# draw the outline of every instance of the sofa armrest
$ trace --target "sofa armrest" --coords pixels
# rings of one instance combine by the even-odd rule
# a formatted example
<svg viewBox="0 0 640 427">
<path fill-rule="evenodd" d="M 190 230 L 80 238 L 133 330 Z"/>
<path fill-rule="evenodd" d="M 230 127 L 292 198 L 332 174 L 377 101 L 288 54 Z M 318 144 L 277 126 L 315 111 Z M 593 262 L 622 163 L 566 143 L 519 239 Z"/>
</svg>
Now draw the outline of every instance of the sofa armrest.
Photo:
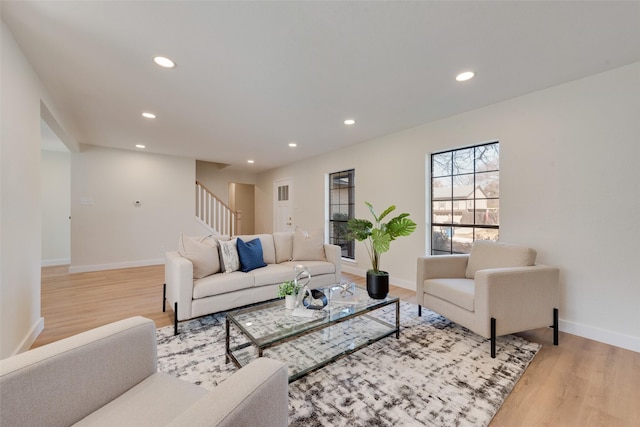
<svg viewBox="0 0 640 427">
<path fill-rule="evenodd" d="M 339 280 L 341 276 L 341 262 L 342 258 L 341 253 L 341 248 L 339 245 L 329 244 L 324 244 L 325 258 L 326 256 L 327 261 L 333 263 L 335 266 L 335 272 L 336 276 Z"/>
<path fill-rule="evenodd" d="M 165 273 L 166 297 L 171 305 L 172 310 L 174 307 L 173 303 L 178 302 L 178 320 L 186 320 L 192 317 L 191 305 L 193 294 L 193 264 L 187 259 L 181 256 L 178 252 L 173 251 L 165 253 Z"/>
<path fill-rule="evenodd" d="M 477 332 L 486 337 L 490 337 L 490 317 L 497 318 L 497 336 L 520 331 L 549 326 L 552 324 L 553 308 L 559 308 L 560 291 L 559 286 L 559 268 L 543 265 L 534 266 L 501 268 L 478 270 L 475 275 L 475 309 L 477 322 L 483 322 L 477 325 Z"/>
<path fill-rule="evenodd" d="M 416 290 L 420 302 L 421 298 L 420 296 L 424 291 L 424 281 L 428 279 L 437 278 L 464 278 L 469 256 L 468 254 L 455 254 L 453 255 L 445 255 L 423 256 L 417 258 Z"/>
<path fill-rule="evenodd" d="M 216 426 L 244 426 L 281 427 L 287 426 L 288 420 L 288 382 L 287 367 L 281 362 L 266 358 L 260 358 L 255 360 L 235 373 L 194 404 L 169 424 L 171 426 L 188 426 L 193 427 Z"/>
<path fill-rule="evenodd" d="M 30 425 L 65 426 L 72 425 L 111 401 L 157 371 L 156 334 L 154 322 L 142 317 L 133 317 L 91 330 L 14 356 L 0 361 L 0 426 Z"/>
</svg>

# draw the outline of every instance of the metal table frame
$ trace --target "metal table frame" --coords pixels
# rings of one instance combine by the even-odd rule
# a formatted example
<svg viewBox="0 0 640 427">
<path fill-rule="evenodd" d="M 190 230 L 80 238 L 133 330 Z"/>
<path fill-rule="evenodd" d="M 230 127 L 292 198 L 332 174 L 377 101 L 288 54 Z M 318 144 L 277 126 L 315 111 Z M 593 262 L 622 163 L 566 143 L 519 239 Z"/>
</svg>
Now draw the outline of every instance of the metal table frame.
<svg viewBox="0 0 640 427">
<path fill-rule="evenodd" d="M 258 357 L 262 357 L 264 350 L 304 336 L 340 323 L 345 322 L 360 316 L 363 316 L 380 323 L 387 327 L 391 328 L 388 332 L 372 339 L 368 339 L 362 344 L 346 351 L 340 353 L 322 362 L 288 377 L 290 383 L 324 366 L 363 348 L 388 336 L 395 334 L 397 340 L 400 334 L 400 302 L 399 298 L 392 298 L 385 301 L 381 304 L 359 310 L 351 314 L 305 328 L 288 336 L 261 344 L 258 340 L 242 326 L 233 315 L 226 314 L 226 328 L 225 341 L 226 363 L 233 362 L 238 368 L 242 367 L 241 363 L 232 352 L 251 345 L 257 349 Z M 395 305 L 395 325 L 390 324 L 382 320 L 366 314 L 381 309 L 390 305 Z M 243 336 L 250 341 L 232 349 L 230 347 L 230 336 L 232 323 L 240 331 Z M 254 307 L 257 309 L 263 304 Z M 284 300 L 282 304 L 284 307 Z"/>
</svg>

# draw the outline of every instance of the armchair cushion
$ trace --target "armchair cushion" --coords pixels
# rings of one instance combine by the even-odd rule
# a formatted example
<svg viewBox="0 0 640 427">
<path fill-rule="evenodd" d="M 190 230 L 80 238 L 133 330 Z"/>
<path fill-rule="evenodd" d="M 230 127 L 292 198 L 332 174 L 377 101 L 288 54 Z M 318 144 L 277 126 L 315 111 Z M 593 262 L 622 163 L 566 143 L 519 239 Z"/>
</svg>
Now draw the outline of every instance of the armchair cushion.
<svg viewBox="0 0 640 427">
<path fill-rule="evenodd" d="M 93 427 L 106 426 L 160 426 L 177 417 L 184 412 L 197 401 L 207 394 L 207 390 L 165 374 L 157 373 L 152 375 L 123 394 L 83 419 L 73 426 L 89 426 Z"/>
<path fill-rule="evenodd" d="M 524 246 L 490 241 L 476 241 L 473 245 L 466 269 L 466 278 L 471 279 L 475 278 L 475 273 L 480 270 L 495 268 L 514 267 L 531 266 L 535 265 L 535 260 L 537 254 L 535 250 Z"/>
<path fill-rule="evenodd" d="M 424 281 L 424 292 L 431 295 L 450 302 L 469 311 L 474 311 L 474 303 L 475 287 L 473 279 L 455 278 L 443 278 L 439 279 L 429 279 Z"/>
</svg>

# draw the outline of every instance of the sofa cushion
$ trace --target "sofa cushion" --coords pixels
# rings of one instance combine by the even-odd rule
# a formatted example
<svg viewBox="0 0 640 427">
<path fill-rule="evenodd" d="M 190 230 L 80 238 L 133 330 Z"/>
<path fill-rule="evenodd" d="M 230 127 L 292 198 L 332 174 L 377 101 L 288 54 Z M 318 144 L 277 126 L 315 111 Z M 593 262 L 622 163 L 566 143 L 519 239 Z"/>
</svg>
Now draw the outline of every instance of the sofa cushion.
<svg viewBox="0 0 640 427">
<path fill-rule="evenodd" d="M 197 237 L 193 239 L 195 239 L 206 245 L 218 247 L 218 241 L 227 241 L 231 239 L 228 235 L 210 234 L 203 237 Z"/>
<path fill-rule="evenodd" d="M 252 273 L 245 273 L 238 271 L 227 273 L 228 274 L 216 274 L 194 281 L 193 286 L 193 299 L 197 299 L 226 293 L 253 287 L 254 283 L 254 277 Z"/>
<path fill-rule="evenodd" d="M 280 263 L 292 260 L 293 254 L 293 232 L 277 232 L 273 234 L 274 245 L 275 249 L 276 263 Z"/>
<path fill-rule="evenodd" d="M 230 273 L 239 270 L 240 266 L 240 262 L 238 253 L 237 248 L 237 239 L 233 239 L 228 241 L 219 241 L 220 262 L 221 270 L 225 273 Z"/>
<path fill-rule="evenodd" d="M 261 268 L 252 271 L 251 273 L 254 277 L 254 283 L 256 287 L 268 285 L 279 284 L 286 281 L 294 280 L 295 274 L 292 266 L 280 264 L 269 264 L 265 267 Z M 273 298 L 276 298 L 275 292 Z"/>
<path fill-rule="evenodd" d="M 325 261 L 326 257 L 324 249 L 324 237 L 322 231 L 316 231 L 312 233 L 308 233 L 298 226 L 294 233 L 293 241 L 292 260 L 297 261 L 306 261 L 310 260 Z"/>
<path fill-rule="evenodd" d="M 177 417 L 193 404 L 208 393 L 205 389 L 162 373 L 155 373 L 117 398 L 94 412 L 78 422 L 73 426 L 87 426 L 164 425 Z"/>
<path fill-rule="evenodd" d="M 237 247 L 240 263 L 240 270 L 244 272 L 248 272 L 260 267 L 264 267 L 267 265 L 263 259 L 263 252 L 261 242 L 258 238 L 246 242 L 239 238 L 237 240 Z"/>
<path fill-rule="evenodd" d="M 451 278 L 443 278 L 441 279 L 429 279 L 424 281 L 424 292 L 428 294 L 452 303 L 469 311 L 474 311 L 474 305 L 475 289 L 473 279 Z"/>
<path fill-rule="evenodd" d="M 537 252 L 530 248 L 523 246 L 511 244 L 489 241 L 476 241 L 473 245 L 466 269 L 466 278 L 471 279 L 475 278 L 475 273 L 479 270 L 494 268 L 516 267 L 525 266 L 534 266 Z"/>
<path fill-rule="evenodd" d="M 312 277 L 318 275 L 327 274 L 331 274 L 335 273 L 336 267 L 333 263 L 326 261 L 289 261 L 280 264 L 280 265 L 290 267 L 292 272 L 296 265 L 302 264 L 307 267 Z"/>
<path fill-rule="evenodd" d="M 181 234 L 179 240 L 178 251 L 181 256 L 189 260 L 193 265 L 193 277 L 197 279 L 216 273 L 220 271 L 220 264 L 218 252 L 218 248 L 202 242 L 193 238 L 190 238 Z M 205 237 L 200 239 L 206 239 L 206 235 Z"/>
<path fill-rule="evenodd" d="M 274 244 L 273 236 L 270 234 L 259 234 L 255 235 L 240 235 L 236 237 L 241 239 L 246 242 L 252 240 L 256 238 L 260 239 L 262 247 L 263 255 L 263 259 L 266 264 L 272 264 L 276 263 L 276 258 Z"/>
</svg>

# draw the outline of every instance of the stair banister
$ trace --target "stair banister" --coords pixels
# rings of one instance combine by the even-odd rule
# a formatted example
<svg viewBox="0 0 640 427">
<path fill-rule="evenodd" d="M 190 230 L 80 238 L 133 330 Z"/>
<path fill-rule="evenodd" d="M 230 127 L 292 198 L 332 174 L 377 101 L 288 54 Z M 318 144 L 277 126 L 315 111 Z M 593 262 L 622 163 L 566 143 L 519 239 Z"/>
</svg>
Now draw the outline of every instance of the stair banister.
<svg viewBox="0 0 640 427">
<path fill-rule="evenodd" d="M 201 183 L 196 180 L 196 218 L 206 225 L 214 232 L 219 234 L 232 236 L 237 234 L 237 230 L 238 224 L 236 212 L 232 211 L 229 206 L 217 197 Z"/>
</svg>

